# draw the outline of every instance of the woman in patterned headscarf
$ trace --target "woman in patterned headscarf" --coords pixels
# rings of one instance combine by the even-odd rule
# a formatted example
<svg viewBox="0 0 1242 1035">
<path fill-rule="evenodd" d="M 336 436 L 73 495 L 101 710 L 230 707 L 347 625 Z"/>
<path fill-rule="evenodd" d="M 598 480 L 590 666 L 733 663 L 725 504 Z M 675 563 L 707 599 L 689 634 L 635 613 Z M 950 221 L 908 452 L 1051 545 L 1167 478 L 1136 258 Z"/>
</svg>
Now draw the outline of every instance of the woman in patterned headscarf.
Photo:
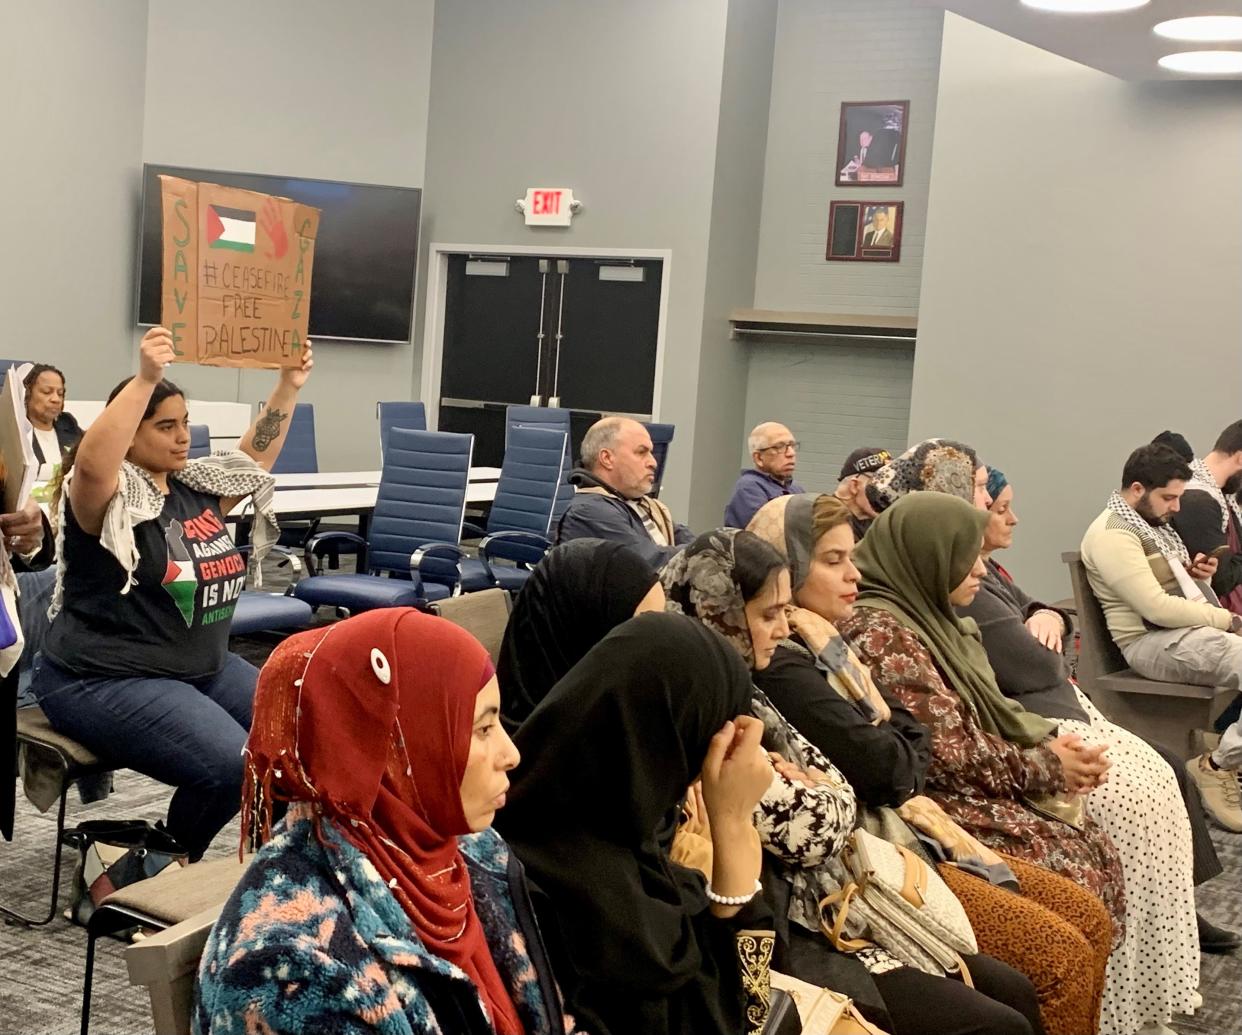
<svg viewBox="0 0 1242 1035">
<path fill-rule="evenodd" d="M 918 443 L 880 469 L 866 487 L 868 500 L 878 514 L 909 493 L 919 491 L 933 491 L 955 496 L 982 506 L 981 499 L 986 490 L 987 472 L 973 448 L 957 441 L 934 438 Z"/>
<path fill-rule="evenodd" d="M 837 768 L 793 727 L 758 688 L 752 688 L 751 712 L 764 722 L 764 744 L 778 760 L 778 776 L 756 810 L 756 823 L 766 854 L 765 868 L 789 903 L 777 969 L 786 968 L 798 977 L 858 995 L 860 976 L 848 973 L 851 960 L 834 951 L 820 932 L 820 899 L 839 891 L 847 876 L 840 854 L 855 817 L 854 791 Z M 761 672 L 790 631 L 784 614 L 791 604 L 790 576 L 784 557 L 752 532 L 724 528 L 703 534 L 668 563 L 661 576 L 670 609 L 692 616 L 724 637 L 755 672 Z M 1024 976 L 987 956 L 973 955 L 966 959 L 976 988 L 906 965 L 885 948 L 871 948 L 858 955 L 887 1012 L 887 1021 L 872 1015 L 896 1035 L 934 1030 L 938 1032 L 1021 1032 L 1042 1030 L 1035 990 Z M 864 929 L 853 932 L 852 937 L 875 935 Z"/>
<path fill-rule="evenodd" d="M 891 817 L 892 811 L 946 847 L 958 866 L 943 862 L 937 868 L 967 910 L 981 949 L 1030 976 L 1038 989 L 1042 1016 L 1048 1032 L 1069 1035 L 1096 1030 L 1111 934 L 1108 914 L 1098 899 L 1062 876 L 1008 857 L 1005 862 L 1021 882 L 1018 896 L 963 870 L 958 838 L 941 822 L 942 810 L 923 807 L 930 752 L 930 733 L 896 698 L 883 696 L 875 687 L 884 674 L 871 672 L 838 631 L 853 615 L 861 577 L 853 562 L 855 544 L 847 507 L 836 497 L 808 495 L 775 500 L 760 510 L 750 528 L 789 558 L 796 605 L 790 619 L 795 635 L 780 645 L 768 667 L 754 675 L 757 683 L 810 741 L 834 761 L 856 790 L 861 811 Z M 875 700 L 883 702 L 885 713 L 878 715 Z M 876 828 L 888 835 L 891 825 Z"/>
</svg>

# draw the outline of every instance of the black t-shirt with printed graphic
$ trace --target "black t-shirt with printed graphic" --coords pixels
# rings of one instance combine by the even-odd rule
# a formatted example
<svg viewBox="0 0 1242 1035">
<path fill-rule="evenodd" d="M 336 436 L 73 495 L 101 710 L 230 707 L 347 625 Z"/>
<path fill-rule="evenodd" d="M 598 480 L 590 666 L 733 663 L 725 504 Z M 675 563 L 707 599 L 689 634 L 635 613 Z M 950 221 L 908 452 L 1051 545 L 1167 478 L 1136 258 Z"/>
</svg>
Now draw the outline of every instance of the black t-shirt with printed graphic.
<svg viewBox="0 0 1242 1035">
<path fill-rule="evenodd" d="M 64 540 L 65 573 L 62 609 L 51 625 L 44 649 L 54 663 L 81 676 L 159 676 L 191 680 L 216 673 L 224 664 L 232 615 L 245 581 L 245 564 L 224 525 L 218 497 L 193 490 L 171 478 L 160 517 L 134 526 L 135 543 L 139 556 L 135 585 L 122 594 L 126 576 L 119 562 L 101 546 L 100 539 L 81 530 L 66 500 Z"/>
</svg>

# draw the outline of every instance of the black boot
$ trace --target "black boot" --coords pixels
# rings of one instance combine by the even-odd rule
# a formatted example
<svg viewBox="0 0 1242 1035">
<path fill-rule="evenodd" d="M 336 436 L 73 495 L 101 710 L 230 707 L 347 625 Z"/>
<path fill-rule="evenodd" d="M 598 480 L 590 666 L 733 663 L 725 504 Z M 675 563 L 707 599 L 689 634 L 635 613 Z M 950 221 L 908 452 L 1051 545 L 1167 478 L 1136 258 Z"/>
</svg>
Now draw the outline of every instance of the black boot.
<svg viewBox="0 0 1242 1035">
<path fill-rule="evenodd" d="M 1200 913 L 1197 914 L 1200 948 L 1202 952 L 1213 953 L 1225 953 L 1230 952 L 1242 945 L 1242 938 L 1237 933 L 1215 926 Z"/>
</svg>

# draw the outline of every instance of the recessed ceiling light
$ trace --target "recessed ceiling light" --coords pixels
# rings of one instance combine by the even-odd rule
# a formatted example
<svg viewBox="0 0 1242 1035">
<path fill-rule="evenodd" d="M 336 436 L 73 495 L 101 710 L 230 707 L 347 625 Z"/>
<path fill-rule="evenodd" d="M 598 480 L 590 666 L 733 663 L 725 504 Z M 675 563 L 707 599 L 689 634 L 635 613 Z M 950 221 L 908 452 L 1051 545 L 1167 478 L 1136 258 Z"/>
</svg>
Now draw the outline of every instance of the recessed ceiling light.
<svg viewBox="0 0 1242 1035">
<path fill-rule="evenodd" d="M 1153 31 L 1160 36 L 1180 41 L 1195 42 L 1242 42 L 1242 16 L 1198 16 L 1173 19 L 1156 24 Z"/>
<path fill-rule="evenodd" d="M 1046 11 L 1061 13 L 1105 13 L 1132 10 L 1145 6 L 1151 0 L 1021 0 L 1024 6 Z"/>
<path fill-rule="evenodd" d="M 1169 55 L 1159 58 L 1159 66 L 1171 71 L 1207 75 L 1219 75 L 1242 74 L 1242 51 L 1228 51 L 1213 50 L 1184 52 Z"/>
</svg>

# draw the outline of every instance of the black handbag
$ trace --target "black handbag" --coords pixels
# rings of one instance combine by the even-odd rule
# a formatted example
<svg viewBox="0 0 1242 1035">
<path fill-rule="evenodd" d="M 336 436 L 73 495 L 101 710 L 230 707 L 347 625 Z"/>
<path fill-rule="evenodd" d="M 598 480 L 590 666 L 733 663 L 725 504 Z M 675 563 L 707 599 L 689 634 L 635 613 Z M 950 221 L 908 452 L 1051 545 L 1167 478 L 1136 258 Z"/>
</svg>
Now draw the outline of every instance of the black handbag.
<svg viewBox="0 0 1242 1035">
<path fill-rule="evenodd" d="M 185 864 L 189 854 L 160 824 L 154 825 L 145 820 L 90 820 L 62 833 L 62 843 L 79 851 L 73 881 L 73 893 L 67 917 L 85 927 L 97 906 L 114 891 L 154 876 L 173 863 Z"/>
</svg>

